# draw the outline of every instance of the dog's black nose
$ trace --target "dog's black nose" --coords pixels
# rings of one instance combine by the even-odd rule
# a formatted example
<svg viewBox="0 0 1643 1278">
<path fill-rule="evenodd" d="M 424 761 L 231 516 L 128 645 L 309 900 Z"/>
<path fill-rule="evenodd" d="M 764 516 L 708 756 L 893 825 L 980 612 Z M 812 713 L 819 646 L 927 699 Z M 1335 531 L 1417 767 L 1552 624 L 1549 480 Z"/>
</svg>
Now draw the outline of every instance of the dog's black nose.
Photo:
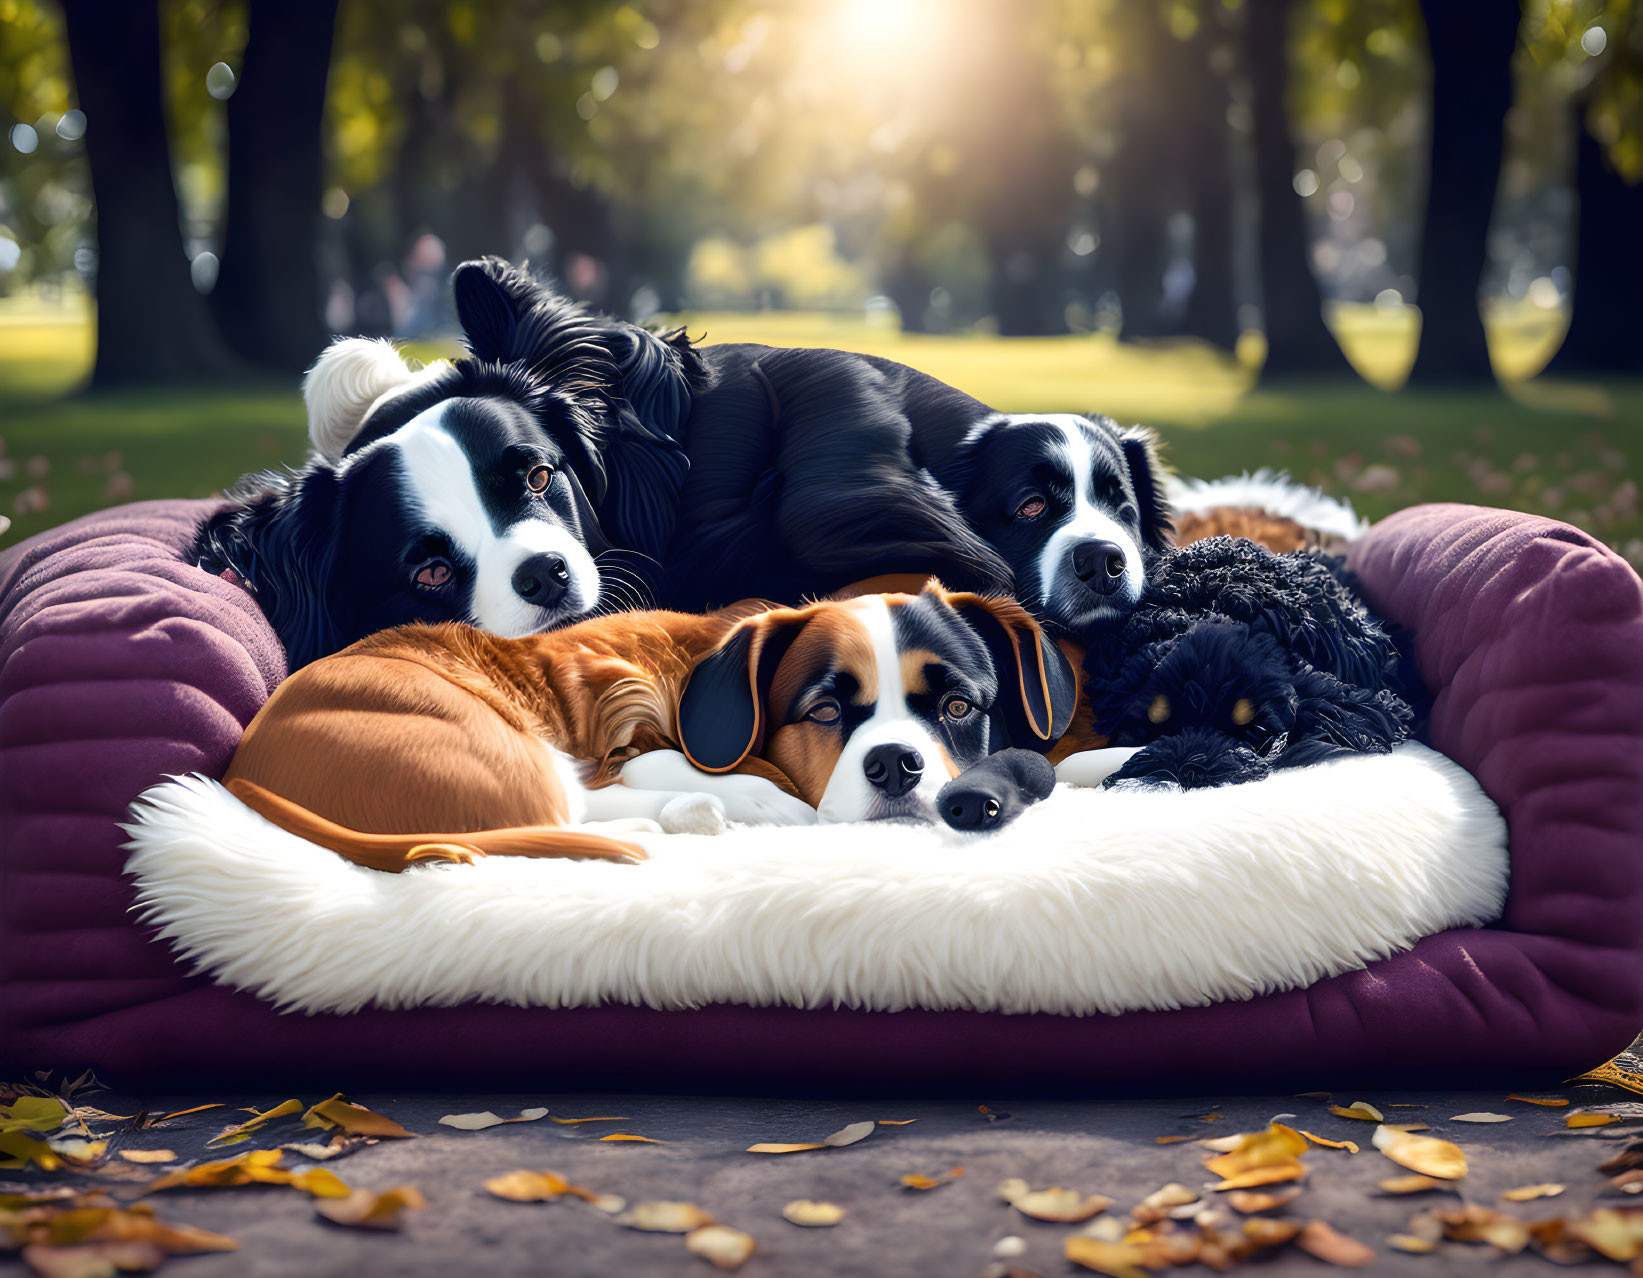
<svg viewBox="0 0 1643 1278">
<path fill-rule="evenodd" d="M 917 785 L 923 773 L 924 761 L 917 751 L 901 745 L 885 744 L 870 748 L 864 759 L 864 773 L 869 783 L 891 798 L 900 797 Z"/>
<path fill-rule="evenodd" d="M 526 559 L 514 572 L 511 579 L 513 588 L 520 598 L 531 604 L 545 608 L 553 607 L 563 599 L 569 587 L 569 570 L 565 560 L 557 554 L 539 554 Z"/>
<path fill-rule="evenodd" d="M 1096 594 L 1110 594 L 1117 590 L 1125 572 L 1126 562 L 1123 550 L 1117 543 L 1105 540 L 1084 540 L 1074 545 L 1071 552 L 1072 567 L 1077 578 Z"/>
</svg>

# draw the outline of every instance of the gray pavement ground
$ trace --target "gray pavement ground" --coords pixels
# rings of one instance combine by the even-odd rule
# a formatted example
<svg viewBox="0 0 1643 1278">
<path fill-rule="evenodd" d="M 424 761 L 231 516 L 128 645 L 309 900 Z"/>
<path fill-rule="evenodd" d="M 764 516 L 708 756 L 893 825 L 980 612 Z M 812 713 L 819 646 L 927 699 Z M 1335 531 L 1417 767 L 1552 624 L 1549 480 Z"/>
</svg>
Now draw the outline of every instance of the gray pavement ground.
<svg viewBox="0 0 1643 1278">
<path fill-rule="evenodd" d="M 624 1230 L 579 1201 L 521 1204 L 496 1199 L 481 1187 L 484 1180 L 515 1169 L 554 1169 L 581 1186 L 629 1200 L 687 1200 L 756 1238 L 759 1250 L 740 1272 L 746 1276 L 874 1274 L 975 1276 L 987 1272 L 1000 1239 L 1019 1237 L 1026 1249 L 1010 1261 L 1020 1272 L 1048 1276 L 1081 1273 L 1062 1256 L 1063 1239 L 1080 1226 L 1029 1221 L 996 1196 L 1005 1177 L 1110 1195 L 1118 1214 L 1169 1181 L 1204 1187 L 1206 1152 L 1193 1142 L 1158 1145 L 1158 1136 L 1210 1136 L 1252 1130 L 1281 1113 L 1318 1135 L 1359 1141 L 1361 1154 L 1315 1148 L 1305 1192 L 1283 1215 L 1300 1220 L 1320 1219 L 1376 1249 L 1369 1273 L 1550 1273 L 1549 1262 L 1531 1256 L 1503 1257 L 1489 1247 L 1449 1243 L 1436 1255 L 1406 1256 L 1385 1247 L 1417 1209 L 1459 1202 L 1453 1193 L 1390 1198 L 1374 1186 L 1402 1171 L 1368 1145 L 1373 1125 L 1335 1116 L 1317 1098 L 1226 1096 L 1207 1091 L 1202 1096 L 1161 1100 L 1067 1101 L 978 1097 L 972 1102 L 887 1099 L 878 1102 L 551 1094 L 354 1095 L 350 1098 L 400 1122 L 418 1138 L 377 1143 L 325 1164 L 350 1185 L 376 1190 L 414 1184 L 429 1201 L 397 1234 L 345 1229 L 317 1219 L 311 1199 L 287 1187 L 175 1190 L 149 1198 L 164 1218 L 223 1232 L 239 1240 L 238 1252 L 172 1259 L 167 1271 L 188 1278 L 234 1275 L 705 1274 L 715 1272 L 673 1236 Z M 1424 1106 L 1387 1111 L 1388 1121 L 1422 1121 L 1463 1148 L 1471 1164 L 1463 1198 L 1532 1220 L 1586 1214 L 1597 1202 L 1643 1206 L 1643 1198 L 1619 1199 L 1595 1166 L 1643 1136 L 1643 1122 L 1569 1133 L 1564 1110 L 1540 1108 L 1490 1092 L 1364 1094 L 1372 1104 Z M 237 1116 L 215 1109 L 117 1139 L 120 1148 L 171 1148 L 186 1160 L 203 1156 L 204 1142 Z M 532 1105 L 566 1118 L 621 1115 L 622 1122 L 561 1126 L 538 1120 L 469 1133 L 438 1125 L 441 1115 L 489 1110 L 508 1117 Z M 814 1141 L 862 1119 L 919 1121 L 883 1128 L 850 1147 L 772 1156 L 744 1152 L 755 1141 Z M 267 1108 L 285 1095 L 95 1096 L 87 1102 L 126 1114 L 135 1103 L 161 1114 L 215 1100 Z M 781 1218 L 783 1205 L 795 1199 L 825 1199 L 846 1208 L 844 1222 L 829 1229 L 800 1229 Z M 317 1137 L 288 1117 L 224 1154 Z M 1261 1273 L 1324 1273 L 1326 1264 L 1288 1248 L 1255 1264 Z M 1514 1207 L 1499 1198 L 1509 1188 L 1548 1180 L 1567 1184 L 1563 1196 Z M 1576 1106 L 1643 1100 L 1610 1086 L 1563 1088 Z M 963 1177 L 936 1190 L 912 1193 L 898 1184 L 906 1172 L 934 1175 L 959 1164 Z M 1453 1122 L 1451 1116 L 1474 1111 L 1508 1113 L 1512 1121 L 1480 1126 Z M 611 1129 L 648 1136 L 666 1144 L 601 1142 Z M 89 1175 L 60 1173 L 28 1180 L 92 1184 Z"/>
</svg>

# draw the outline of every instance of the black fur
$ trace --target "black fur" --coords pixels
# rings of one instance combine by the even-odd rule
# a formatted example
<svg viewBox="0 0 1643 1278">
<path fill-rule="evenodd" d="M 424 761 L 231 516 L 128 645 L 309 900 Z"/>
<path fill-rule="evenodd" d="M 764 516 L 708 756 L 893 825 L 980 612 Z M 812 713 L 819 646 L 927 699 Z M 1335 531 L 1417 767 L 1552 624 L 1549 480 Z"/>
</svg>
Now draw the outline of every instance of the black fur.
<svg viewBox="0 0 1643 1278">
<path fill-rule="evenodd" d="M 1343 753 L 1383 753 L 1409 736 L 1415 713 L 1404 697 L 1398 650 L 1386 628 L 1353 593 L 1351 576 L 1333 558 L 1310 552 L 1277 555 L 1250 541 L 1220 537 L 1190 544 L 1157 560 L 1143 602 L 1121 626 L 1085 651 L 1085 681 L 1095 728 L 1115 746 L 1145 746 L 1105 783 L 1135 780 L 1170 782 L 1188 788 L 1257 780 L 1275 768 L 1303 766 Z"/>
<path fill-rule="evenodd" d="M 1011 748 L 995 753 L 966 769 L 942 788 L 937 794 L 936 807 L 943 820 L 954 829 L 977 832 L 994 830 L 1010 823 L 1029 806 L 1049 796 L 1056 782 L 1054 769 L 1043 755 L 1029 750 Z"/>
</svg>

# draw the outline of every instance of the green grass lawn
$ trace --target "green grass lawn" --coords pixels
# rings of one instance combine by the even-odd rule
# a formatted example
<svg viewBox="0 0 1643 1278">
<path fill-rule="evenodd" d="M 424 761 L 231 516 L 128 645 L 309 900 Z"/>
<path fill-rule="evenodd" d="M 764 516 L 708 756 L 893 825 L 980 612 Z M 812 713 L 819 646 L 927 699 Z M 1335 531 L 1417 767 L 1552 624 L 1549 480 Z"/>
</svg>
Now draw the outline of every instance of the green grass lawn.
<svg viewBox="0 0 1643 1278">
<path fill-rule="evenodd" d="M 1370 384 L 1255 390 L 1248 366 L 1195 343 L 1132 347 L 1100 335 L 1037 339 L 909 335 L 853 317 L 778 313 L 683 316 L 706 341 L 752 340 L 872 351 L 912 364 L 1010 411 L 1101 411 L 1158 428 L 1172 462 L 1187 474 L 1216 475 L 1270 464 L 1351 500 L 1371 519 L 1417 501 L 1460 500 L 1554 514 L 1592 531 L 1643 565 L 1643 525 L 1637 489 L 1643 478 L 1643 383 L 1587 384 L 1509 380 L 1504 393 L 1394 393 Z M 91 338 L 84 316 L 11 307 L 0 313 L 0 512 L 15 521 L 0 546 L 119 500 L 209 495 L 249 469 L 301 462 L 305 451 L 302 407 L 295 386 L 74 395 L 89 366 Z M 1401 380 L 1413 347 L 1408 315 L 1363 308 L 1335 316 L 1345 347 L 1368 377 L 1383 387 Z M 1491 317 L 1497 367 L 1508 377 L 1536 368 L 1559 337 L 1552 319 L 1516 313 Z M 431 345 L 414 349 L 423 358 L 447 352 Z"/>
</svg>

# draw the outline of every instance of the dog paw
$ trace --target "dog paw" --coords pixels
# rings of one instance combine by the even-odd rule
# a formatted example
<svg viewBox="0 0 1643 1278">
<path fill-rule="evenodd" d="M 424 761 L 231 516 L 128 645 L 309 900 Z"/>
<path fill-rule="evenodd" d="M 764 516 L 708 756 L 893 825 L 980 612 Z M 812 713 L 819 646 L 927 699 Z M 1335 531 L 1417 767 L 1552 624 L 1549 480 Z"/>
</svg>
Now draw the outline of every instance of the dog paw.
<svg viewBox="0 0 1643 1278">
<path fill-rule="evenodd" d="M 726 814 L 733 823 L 754 825 L 812 825 L 818 822 L 817 811 L 801 800 L 791 796 L 763 778 L 748 776 L 729 776 L 721 779 L 722 787 L 720 793 Z"/>
<path fill-rule="evenodd" d="M 669 802 L 659 812 L 659 825 L 664 832 L 676 834 L 721 835 L 728 829 L 726 809 L 717 797 L 702 793 L 682 794 Z"/>
</svg>

